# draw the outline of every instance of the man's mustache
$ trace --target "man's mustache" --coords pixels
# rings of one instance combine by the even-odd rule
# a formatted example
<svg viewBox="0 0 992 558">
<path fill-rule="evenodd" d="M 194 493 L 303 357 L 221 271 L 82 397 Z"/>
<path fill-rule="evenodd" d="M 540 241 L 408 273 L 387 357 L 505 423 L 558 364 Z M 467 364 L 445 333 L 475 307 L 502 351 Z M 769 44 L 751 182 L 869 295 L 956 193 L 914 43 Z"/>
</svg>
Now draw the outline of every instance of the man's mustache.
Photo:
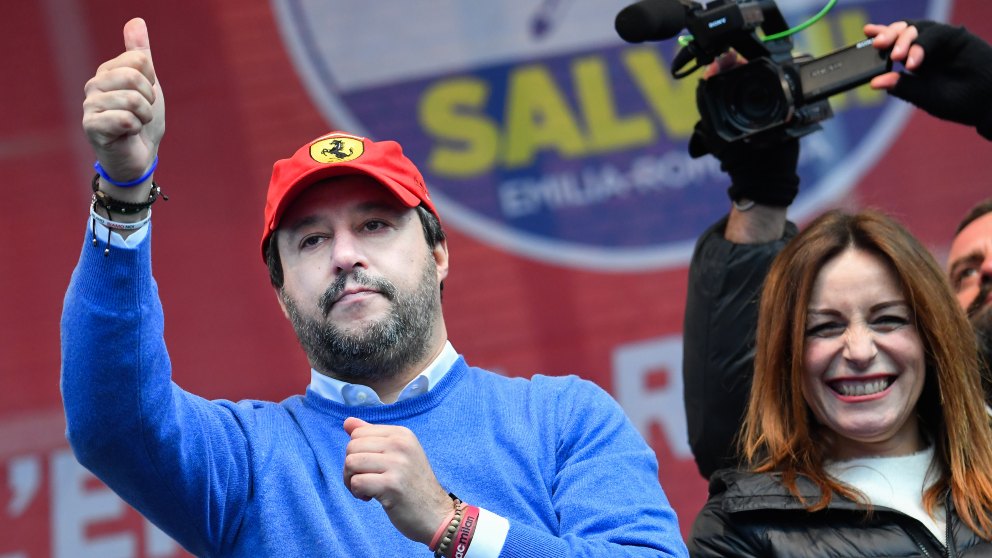
<svg viewBox="0 0 992 558">
<path fill-rule="evenodd" d="M 360 269 L 356 269 L 349 273 L 339 275 L 318 299 L 318 306 L 325 316 L 330 312 L 331 308 L 345 289 L 348 283 L 349 277 L 352 281 L 352 284 L 370 288 L 375 290 L 381 294 L 389 300 L 393 300 L 396 295 L 396 289 L 390 282 L 383 278 L 374 277 Z"/>
</svg>

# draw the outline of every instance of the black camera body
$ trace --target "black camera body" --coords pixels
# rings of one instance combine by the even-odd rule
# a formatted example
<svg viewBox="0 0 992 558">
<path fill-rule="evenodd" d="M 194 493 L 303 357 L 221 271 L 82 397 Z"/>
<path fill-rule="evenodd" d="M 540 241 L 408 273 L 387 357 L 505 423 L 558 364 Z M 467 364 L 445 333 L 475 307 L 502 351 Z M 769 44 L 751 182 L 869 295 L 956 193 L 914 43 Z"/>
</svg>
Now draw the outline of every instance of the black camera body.
<svg viewBox="0 0 992 558">
<path fill-rule="evenodd" d="M 615 23 L 618 34 L 629 43 L 667 39 L 686 29 L 694 36 L 674 57 L 671 73 L 678 78 L 686 76 L 732 48 L 749 61 L 701 81 L 697 90 L 697 106 L 723 141 L 733 142 L 766 132 L 800 137 L 819 129 L 818 123 L 833 115 L 827 98 L 867 82 L 873 77 L 892 69 L 888 53 L 875 49 L 870 38 L 816 59 L 806 55 L 793 55 L 789 36 L 765 41 L 756 35 L 759 28 L 767 36 L 786 31 L 788 27 L 774 0 L 716 0 L 705 7 L 688 0 L 643 0 L 620 11 Z M 697 63 L 687 71 L 682 69 L 693 60 Z"/>
</svg>

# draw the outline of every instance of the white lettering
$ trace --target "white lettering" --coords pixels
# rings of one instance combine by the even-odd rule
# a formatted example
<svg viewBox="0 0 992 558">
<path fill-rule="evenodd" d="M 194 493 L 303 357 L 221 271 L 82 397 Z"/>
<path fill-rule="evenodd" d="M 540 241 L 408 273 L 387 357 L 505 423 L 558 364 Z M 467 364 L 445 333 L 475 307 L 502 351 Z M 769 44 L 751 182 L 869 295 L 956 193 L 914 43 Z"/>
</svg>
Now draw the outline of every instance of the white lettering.
<svg viewBox="0 0 992 558">
<path fill-rule="evenodd" d="M 135 536 L 128 533 L 90 537 L 87 533 L 89 524 L 121 518 L 127 509 L 123 501 L 108 488 L 88 489 L 86 483 L 93 476 L 78 463 L 67 448 L 53 453 L 50 472 L 52 501 L 51 514 L 53 557 L 58 558 L 131 558 L 135 556 L 136 546 Z"/>
<path fill-rule="evenodd" d="M 669 336 L 650 340 L 621 345 L 615 348 L 613 354 L 613 377 L 617 400 L 643 436 L 650 441 L 650 427 L 654 422 L 661 425 L 673 454 L 683 459 L 692 459 L 692 453 L 688 443 L 681 374 L 682 348 L 682 336 Z"/>
<path fill-rule="evenodd" d="M 686 153 L 680 150 L 671 150 L 660 155 L 650 155 L 638 157 L 625 169 L 609 163 L 587 166 L 576 172 L 559 172 L 536 177 L 528 177 L 504 181 L 498 188 L 498 197 L 502 214 L 509 219 L 525 217 L 544 211 L 556 211 L 570 208 L 585 207 L 606 203 L 611 200 L 671 190 L 678 190 L 704 183 L 710 178 L 722 175 L 717 161 L 712 157 L 693 159 Z"/>
<path fill-rule="evenodd" d="M 695 183 L 701 183 L 709 178 L 722 175 L 718 161 L 712 157 L 694 159 L 685 152 L 678 150 L 671 150 L 659 156 L 643 156 L 636 159 L 632 164 L 630 174 L 630 180 L 639 192 L 657 191 L 668 189 L 683 189 Z"/>
<path fill-rule="evenodd" d="M 11 496 L 7 506 L 7 514 L 11 517 L 18 517 L 24 512 L 36 495 L 41 484 L 42 473 L 40 459 L 36 456 L 22 456 L 13 458 L 8 464 L 8 486 L 10 490 Z"/>
</svg>

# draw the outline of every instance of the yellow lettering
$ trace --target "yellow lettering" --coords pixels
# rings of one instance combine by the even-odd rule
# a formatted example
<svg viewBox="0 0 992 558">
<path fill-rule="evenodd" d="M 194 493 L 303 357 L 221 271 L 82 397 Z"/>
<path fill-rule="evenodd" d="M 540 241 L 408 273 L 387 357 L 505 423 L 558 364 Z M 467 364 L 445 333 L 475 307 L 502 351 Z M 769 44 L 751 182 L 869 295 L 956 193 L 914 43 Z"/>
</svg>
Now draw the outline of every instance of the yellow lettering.
<svg viewBox="0 0 992 558">
<path fill-rule="evenodd" d="M 567 101 L 546 70 L 539 66 L 525 66 L 514 72 L 509 79 L 504 120 L 505 130 L 503 148 L 503 160 L 507 168 L 523 167 L 533 163 L 537 152 L 543 149 L 557 150 L 563 157 L 574 158 L 585 153 L 585 142 L 579 126 L 569 108 Z"/>
<path fill-rule="evenodd" d="M 615 111 L 616 103 L 610 87 L 610 79 L 603 60 L 598 57 L 589 57 L 575 61 L 573 67 L 577 100 L 586 124 L 589 153 L 617 151 L 633 146 L 649 145 L 653 139 L 653 127 L 651 121 L 644 114 L 636 114 L 621 120 Z"/>
<path fill-rule="evenodd" d="M 421 100 L 419 107 L 420 121 L 426 133 L 438 139 L 427 158 L 427 167 L 439 176 L 462 177 L 478 175 L 490 171 L 496 159 L 499 139 L 498 125 L 485 116 L 483 109 L 489 94 L 487 85 L 481 80 L 473 78 L 460 78 L 438 83 L 427 90 Z"/>
<path fill-rule="evenodd" d="M 695 124 L 699 117 L 695 102 L 695 91 L 702 72 L 696 72 L 685 78 L 677 80 L 669 75 L 667 66 L 656 49 L 649 47 L 630 49 L 623 53 L 623 60 L 645 99 L 651 107 L 669 136 L 673 138 L 685 138 L 691 136 Z"/>
</svg>

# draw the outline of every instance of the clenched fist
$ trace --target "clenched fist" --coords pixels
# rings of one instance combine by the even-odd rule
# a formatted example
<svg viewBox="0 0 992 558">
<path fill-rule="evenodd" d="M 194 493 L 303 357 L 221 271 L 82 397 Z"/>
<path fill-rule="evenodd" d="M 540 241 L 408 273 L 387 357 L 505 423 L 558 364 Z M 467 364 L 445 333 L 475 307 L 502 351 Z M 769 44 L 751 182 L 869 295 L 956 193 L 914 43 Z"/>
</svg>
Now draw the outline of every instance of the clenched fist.
<svg viewBox="0 0 992 558">
<path fill-rule="evenodd" d="M 376 499 L 383 507 L 394 526 L 409 539 L 428 544 L 438 527 L 453 509 L 452 500 L 438 482 L 417 437 L 406 427 L 386 425 L 374 425 L 353 417 L 345 420 L 344 429 L 352 437 L 347 446 L 343 475 L 345 485 L 354 496 L 363 500 Z"/>
</svg>

